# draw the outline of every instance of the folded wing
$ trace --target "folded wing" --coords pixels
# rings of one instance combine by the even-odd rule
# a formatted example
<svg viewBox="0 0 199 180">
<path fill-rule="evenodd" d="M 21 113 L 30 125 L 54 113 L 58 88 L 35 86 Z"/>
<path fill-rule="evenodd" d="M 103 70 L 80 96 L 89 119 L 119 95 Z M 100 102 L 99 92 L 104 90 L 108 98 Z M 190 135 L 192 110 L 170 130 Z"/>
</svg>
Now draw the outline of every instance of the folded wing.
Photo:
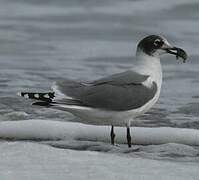
<svg viewBox="0 0 199 180">
<path fill-rule="evenodd" d="M 150 86 L 146 86 L 146 83 L 149 77 L 149 76 L 142 75 L 132 71 L 126 71 L 126 72 L 113 75 L 87 84 L 73 81 L 71 80 L 66 80 L 58 82 L 57 83 L 58 90 L 63 94 L 72 98 L 77 104 L 77 105 L 103 109 L 106 110 L 123 111 L 127 110 L 136 109 L 142 106 L 152 99 L 155 95 L 157 91 L 157 86 L 155 82 L 151 82 Z M 63 98 L 57 103 L 67 104 L 68 98 Z"/>
</svg>

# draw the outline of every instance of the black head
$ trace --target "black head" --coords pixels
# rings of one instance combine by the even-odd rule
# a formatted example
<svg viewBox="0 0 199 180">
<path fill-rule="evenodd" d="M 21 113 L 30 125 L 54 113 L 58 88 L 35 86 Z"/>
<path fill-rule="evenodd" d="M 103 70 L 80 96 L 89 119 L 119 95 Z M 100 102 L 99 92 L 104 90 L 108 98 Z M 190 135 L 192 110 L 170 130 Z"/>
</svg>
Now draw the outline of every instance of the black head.
<svg viewBox="0 0 199 180">
<path fill-rule="evenodd" d="M 152 55 L 159 49 L 161 49 L 161 48 L 164 44 L 165 43 L 163 38 L 159 36 L 155 35 L 151 35 L 149 36 L 148 36 L 143 39 L 139 42 L 138 47 L 140 49 L 147 54 L 151 56 Z"/>
<path fill-rule="evenodd" d="M 163 54 L 169 53 L 170 54 L 176 55 L 176 58 L 180 57 L 185 61 L 187 59 L 187 55 L 185 51 L 182 49 L 177 47 L 171 46 L 165 38 L 155 35 L 150 35 L 141 40 L 138 45 L 138 50 L 140 50 L 147 54 L 147 55 L 152 56 L 158 56 L 158 57 Z"/>
</svg>

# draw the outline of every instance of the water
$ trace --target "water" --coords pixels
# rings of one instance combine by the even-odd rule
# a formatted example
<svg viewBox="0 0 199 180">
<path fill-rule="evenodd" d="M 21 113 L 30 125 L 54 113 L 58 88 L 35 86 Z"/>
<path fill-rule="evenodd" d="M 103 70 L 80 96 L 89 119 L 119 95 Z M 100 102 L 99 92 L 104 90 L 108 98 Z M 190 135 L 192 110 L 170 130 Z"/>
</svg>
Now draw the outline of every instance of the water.
<svg viewBox="0 0 199 180">
<path fill-rule="evenodd" d="M 118 72 L 124 71 L 131 67 L 134 57 L 137 42 L 145 36 L 151 34 L 160 34 L 166 37 L 170 43 L 183 48 L 188 52 L 189 56 L 188 62 L 185 64 L 176 61 L 174 57 L 166 56 L 162 59 L 164 74 L 164 80 L 160 99 L 153 109 L 140 119 L 148 121 L 136 121 L 134 126 L 163 126 L 182 127 L 198 129 L 199 125 L 198 114 L 199 100 L 199 60 L 199 31 L 199 4 L 198 0 L 182 1 L 177 0 L 166 2 L 163 0 L 147 1 L 125 0 L 121 1 L 117 0 L 100 1 L 94 0 L 81 0 L 67 1 L 61 0 L 55 1 L 39 0 L 35 1 L 31 0 L 27 1 L 23 0 L 0 0 L 0 121 L 15 121 L 33 119 L 46 119 L 63 121 L 76 118 L 69 114 L 57 111 L 30 106 L 30 102 L 26 101 L 16 96 L 17 92 L 23 90 L 39 90 L 44 91 L 49 89 L 53 82 L 60 78 L 66 77 L 75 79 L 88 80 L 94 79 Z"/>
<path fill-rule="evenodd" d="M 150 116 L 145 119 L 151 119 L 152 122 L 142 123 L 142 125 L 187 127 L 198 128 L 197 111 L 198 93 L 198 57 L 199 39 L 197 36 L 197 30 L 199 26 L 199 22 L 197 21 L 199 4 L 197 1 L 181 2 L 176 1 L 165 4 L 157 0 L 156 5 L 151 6 L 152 1 L 147 2 L 143 1 L 83 1 L 76 1 L 70 2 L 66 1 L 1 1 L 1 7 L 0 37 L 1 41 L 0 48 L 0 84 L 1 88 L 0 93 L 1 102 L 0 103 L 2 119 L 6 119 L 9 112 L 25 111 L 27 113 L 24 119 L 35 118 L 55 118 L 54 111 L 46 110 L 46 113 L 41 112 L 40 109 L 30 107 L 29 103 L 15 96 L 17 91 L 24 90 L 39 90 L 44 91 L 49 89 L 53 82 L 60 78 L 68 77 L 75 79 L 94 79 L 118 72 L 124 71 L 131 67 L 134 59 L 136 44 L 140 39 L 149 34 L 163 34 L 171 43 L 186 49 L 189 55 L 189 59 L 186 64 L 178 63 L 174 57 L 168 56 L 163 58 L 164 80 L 160 99 L 153 110 L 149 112 Z M 18 117 L 12 117 L 12 121 L 18 119 Z M 62 112 L 57 115 L 63 117 Z M 184 12 L 187 8 L 188 15 Z"/>
</svg>

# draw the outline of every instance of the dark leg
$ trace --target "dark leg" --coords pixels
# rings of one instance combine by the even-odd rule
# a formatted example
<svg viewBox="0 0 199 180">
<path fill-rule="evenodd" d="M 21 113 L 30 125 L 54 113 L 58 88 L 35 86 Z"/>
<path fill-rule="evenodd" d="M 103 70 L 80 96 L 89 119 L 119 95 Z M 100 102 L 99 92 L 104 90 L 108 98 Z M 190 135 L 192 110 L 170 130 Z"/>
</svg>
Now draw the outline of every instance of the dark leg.
<svg viewBox="0 0 199 180">
<path fill-rule="evenodd" d="M 131 145 L 131 140 L 130 127 L 127 127 L 127 140 L 128 146 L 130 149 Z"/>
<path fill-rule="evenodd" d="M 115 134 L 114 133 L 114 126 L 111 126 L 111 134 L 110 132 L 111 140 L 111 144 L 114 145 Z"/>
</svg>

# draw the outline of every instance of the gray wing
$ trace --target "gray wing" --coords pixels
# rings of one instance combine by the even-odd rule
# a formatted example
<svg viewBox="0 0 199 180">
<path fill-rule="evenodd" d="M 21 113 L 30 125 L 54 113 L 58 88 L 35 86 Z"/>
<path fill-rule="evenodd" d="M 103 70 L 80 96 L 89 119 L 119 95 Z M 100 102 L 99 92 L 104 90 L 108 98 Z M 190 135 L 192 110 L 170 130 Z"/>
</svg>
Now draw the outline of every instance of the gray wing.
<svg viewBox="0 0 199 180">
<path fill-rule="evenodd" d="M 57 83 L 57 85 L 62 93 L 72 97 L 82 106 L 86 106 L 108 110 L 112 110 L 119 111 L 135 109 L 141 107 L 154 97 L 157 90 L 157 86 L 154 81 L 150 88 L 143 85 L 143 82 L 147 80 L 150 76 L 146 76 L 130 71 L 126 71 L 126 72 L 118 74 L 113 75 L 87 84 L 76 82 L 69 80 L 67 80 Z"/>
<path fill-rule="evenodd" d="M 104 84 L 109 83 L 113 85 L 117 85 L 134 84 L 139 84 L 145 81 L 150 76 L 146 75 L 142 75 L 132 71 L 126 71 L 126 72 L 115 74 L 108 77 L 97 80 L 92 83 L 95 85 Z"/>
</svg>

